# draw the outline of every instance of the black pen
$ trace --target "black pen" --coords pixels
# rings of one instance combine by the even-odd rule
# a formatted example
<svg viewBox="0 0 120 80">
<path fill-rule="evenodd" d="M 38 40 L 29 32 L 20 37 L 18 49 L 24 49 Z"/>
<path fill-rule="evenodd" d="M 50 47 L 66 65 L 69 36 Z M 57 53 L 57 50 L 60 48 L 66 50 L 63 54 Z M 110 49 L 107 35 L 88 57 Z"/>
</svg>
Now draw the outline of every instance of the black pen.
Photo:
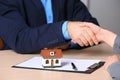
<svg viewBox="0 0 120 80">
<path fill-rule="evenodd" d="M 73 62 L 71 64 L 73 69 L 76 70 L 77 70 L 77 68 Z"/>
</svg>

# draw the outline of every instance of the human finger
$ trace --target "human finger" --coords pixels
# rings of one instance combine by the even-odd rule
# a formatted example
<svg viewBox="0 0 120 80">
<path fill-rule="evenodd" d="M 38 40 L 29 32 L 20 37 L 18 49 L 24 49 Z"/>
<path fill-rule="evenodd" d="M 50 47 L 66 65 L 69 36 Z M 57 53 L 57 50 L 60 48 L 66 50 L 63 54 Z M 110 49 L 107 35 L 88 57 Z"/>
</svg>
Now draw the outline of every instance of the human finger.
<svg viewBox="0 0 120 80">
<path fill-rule="evenodd" d="M 78 39 L 77 43 L 82 47 L 86 46 L 85 45 L 82 41 L 81 39 Z"/>
<path fill-rule="evenodd" d="M 88 46 L 89 44 L 87 40 L 83 34 L 86 34 L 87 36 L 86 32 L 82 32 L 79 38 L 77 39 L 79 39 L 78 42 L 78 43 L 82 42 L 84 44 L 82 45 Z"/>
<path fill-rule="evenodd" d="M 90 38 L 89 42 L 91 43 L 92 42 L 96 44 L 96 46 L 99 42 L 95 34 L 94 35 L 94 31 L 93 33 L 89 28 L 86 30 L 89 36 L 90 36 L 89 40 Z"/>
<path fill-rule="evenodd" d="M 89 36 L 89 31 L 87 31 L 87 27 L 86 26 L 86 31 L 83 31 L 85 32 L 81 34 L 84 35 L 85 38 L 90 46 L 93 46 L 94 44 L 94 43 L 90 35 Z"/>
</svg>

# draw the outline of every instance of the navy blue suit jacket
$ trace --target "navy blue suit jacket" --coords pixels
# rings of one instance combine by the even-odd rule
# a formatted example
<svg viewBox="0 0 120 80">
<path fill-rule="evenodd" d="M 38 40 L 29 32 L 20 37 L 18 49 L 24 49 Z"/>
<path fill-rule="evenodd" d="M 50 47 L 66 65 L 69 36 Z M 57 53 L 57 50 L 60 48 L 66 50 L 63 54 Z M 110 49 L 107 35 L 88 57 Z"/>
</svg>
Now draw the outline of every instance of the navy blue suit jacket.
<svg viewBox="0 0 120 80">
<path fill-rule="evenodd" d="M 78 0 L 52 0 L 52 5 L 54 20 L 52 24 L 48 24 L 47 25 L 45 12 L 42 3 L 39 1 L 41 0 L 0 0 L 0 37 L 3 39 L 4 45 L 3 49 L 12 49 L 20 53 L 29 53 L 41 50 L 43 48 L 51 48 L 60 45 L 66 44 L 68 41 L 65 40 L 62 33 L 62 25 L 64 21 L 86 21 L 98 24 L 95 18 L 92 17 L 83 3 Z"/>
</svg>

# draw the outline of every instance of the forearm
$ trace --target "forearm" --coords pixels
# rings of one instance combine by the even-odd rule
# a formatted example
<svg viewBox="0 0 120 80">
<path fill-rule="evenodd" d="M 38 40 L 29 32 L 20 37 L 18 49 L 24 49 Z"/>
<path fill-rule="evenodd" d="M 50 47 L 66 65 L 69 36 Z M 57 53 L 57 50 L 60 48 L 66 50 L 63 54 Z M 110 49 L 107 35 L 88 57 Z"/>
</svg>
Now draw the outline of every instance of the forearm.
<svg viewBox="0 0 120 80">
<path fill-rule="evenodd" d="M 105 29 L 101 29 L 100 32 L 97 33 L 98 38 L 100 41 L 104 41 L 105 42 L 112 47 L 113 47 L 115 39 L 117 35 L 114 33 Z"/>
<path fill-rule="evenodd" d="M 63 22 L 59 22 L 52 24 L 46 25 L 48 24 L 38 27 L 34 28 L 34 29 L 29 27 L 28 25 L 21 21 L 19 16 L 18 14 L 18 18 L 17 20 L 13 19 L 8 19 L 4 17 L 0 16 L 0 25 L 4 26 L 5 27 L 1 27 L 0 30 L 1 37 L 7 45 L 10 48 L 16 51 L 16 52 L 23 53 L 29 53 L 41 50 L 41 49 L 46 47 L 49 48 L 50 48 L 61 45 L 66 43 L 66 42 L 63 37 L 62 32 L 62 31 L 61 27 Z M 3 23 L 6 22 L 8 23 Z"/>
</svg>

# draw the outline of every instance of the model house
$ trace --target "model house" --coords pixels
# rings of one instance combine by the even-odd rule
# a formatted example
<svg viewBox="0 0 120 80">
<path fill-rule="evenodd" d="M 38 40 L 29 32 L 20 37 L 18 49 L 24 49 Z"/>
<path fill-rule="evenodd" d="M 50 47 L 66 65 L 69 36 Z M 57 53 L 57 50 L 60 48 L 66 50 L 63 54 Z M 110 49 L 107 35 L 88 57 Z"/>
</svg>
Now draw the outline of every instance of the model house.
<svg viewBox="0 0 120 80">
<path fill-rule="evenodd" d="M 40 53 L 43 58 L 42 61 L 42 66 L 45 67 L 60 67 L 61 65 L 62 51 L 61 49 L 45 49 L 41 50 L 41 53 Z"/>
</svg>

